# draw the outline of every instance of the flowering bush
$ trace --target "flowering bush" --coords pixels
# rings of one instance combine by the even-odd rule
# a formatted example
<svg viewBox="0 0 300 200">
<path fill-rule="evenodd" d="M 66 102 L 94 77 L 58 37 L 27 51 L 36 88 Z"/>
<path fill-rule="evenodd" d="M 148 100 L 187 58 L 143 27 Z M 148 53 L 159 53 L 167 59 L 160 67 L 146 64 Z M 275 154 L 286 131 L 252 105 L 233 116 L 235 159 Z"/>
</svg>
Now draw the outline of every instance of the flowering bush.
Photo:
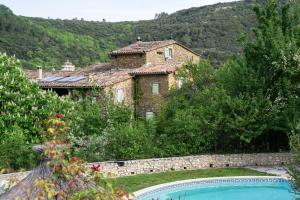
<svg viewBox="0 0 300 200">
<path fill-rule="evenodd" d="M 0 147 L 1 151 L 0 158 L 0 170 L 6 168 L 18 169 L 23 168 L 33 168 L 36 159 L 32 153 L 28 153 L 31 151 L 31 144 L 40 142 L 44 139 L 41 134 L 40 136 L 42 124 L 48 119 L 49 114 L 57 113 L 59 111 L 66 114 L 73 110 L 73 103 L 67 98 L 60 98 L 54 93 L 42 91 L 36 83 L 33 83 L 27 79 L 20 65 L 20 61 L 5 54 L 0 53 L 0 125 Z"/>
<path fill-rule="evenodd" d="M 93 164 L 89 166 L 82 160 L 77 157 L 70 156 L 70 146 L 67 142 L 67 134 L 69 130 L 67 123 L 63 121 L 63 114 L 56 114 L 56 118 L 51 118 L 46 124 L 45 133 L 50 139 L 45 145 L 44 153 L 49 162 L 47 163 L 50 169 L 52 175 L 46 179 L 37 179 L 35 182 L 36 187 L 40 189 L 37 196 L 37 199 L 75 199 L 99 199 L 104 200 L 109 199 L 113 200 L 122 199 L 129 199 L 130 195 L 119 188 L 113 188 L 111 184 L 104 178 L 112 177 L 112 174 L 104 174 L 101 170 L 100 164 Z"/>
</svg>

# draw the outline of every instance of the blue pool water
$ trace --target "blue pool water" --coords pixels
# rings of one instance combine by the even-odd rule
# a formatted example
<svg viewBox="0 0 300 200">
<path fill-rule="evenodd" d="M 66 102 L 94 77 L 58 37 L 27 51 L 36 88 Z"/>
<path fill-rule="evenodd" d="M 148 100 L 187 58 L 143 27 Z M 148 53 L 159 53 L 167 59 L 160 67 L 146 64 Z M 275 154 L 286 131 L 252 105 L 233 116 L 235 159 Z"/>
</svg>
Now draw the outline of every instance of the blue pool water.
<svg viewBox="0 0 300 200">
<path fill-rule="evenodd" d="M 284 179 L 279 178 L 275 179 L 247 178 L 240 178 L 238 179 L 228 179 L 197 181 L 186 183 L 180 183 L 155 189 L 142 194 L 136 197 L 136 200 L 204 200 L 300 200 L 300 196 L 296 195 L 294 190 L 289 182 Z"/>
</svg>

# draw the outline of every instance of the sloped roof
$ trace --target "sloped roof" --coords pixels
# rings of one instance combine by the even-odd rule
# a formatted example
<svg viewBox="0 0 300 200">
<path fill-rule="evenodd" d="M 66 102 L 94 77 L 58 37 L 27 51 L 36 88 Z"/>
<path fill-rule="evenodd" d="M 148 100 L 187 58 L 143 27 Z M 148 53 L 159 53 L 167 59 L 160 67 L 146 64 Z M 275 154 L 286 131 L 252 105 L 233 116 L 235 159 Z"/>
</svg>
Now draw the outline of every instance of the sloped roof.
<svg viewBox="0 0 300 200">
<path fill-rule="evenodd" d="M 87 75 L 91 73 L 102 72 L 104 72 L 112 69 L 113 67 L 109 64 L 111 63 L 95 63 L 97 64 L 90 65 L 86 67 L 82 68 L 79 68 L 74 71 L 62 71 L 58 70 L 56 71 L 48 70 L 44 70 L 43 68 L 43 77 L 52 76 L 71 76 L 80 75 Z M 38 71 L 36 70 L 32 70 L 24 69 L 24 71 L 28 79 L 34 80 L 38 79 Z"/>
<path fill-rule="evenodd" d="M 78 88 L 97 87 L 106 87 L 129 79 L 132 77 L 126 70 L 110 70 L 112 71 L 94 73 L 90 75 L 91 76 L 85 75 L 83 79 L 78 81 L 70 82 L 63 82 L 59 79 L 54 81 L 47 82 L 49 81 L 42 82 L 44 81 L 38 81 L 39 85 L 43 88 L 69 88 L 74 87 Z M 66 77 L 62 77 L 65 78 L 70 77 L 68 76 Z"/>
<path fill-rule="evenodd" d="M 199 56 L 200 55 L 187 47 L 181 44 L 174 40 L 164 40 L 162 41 L 151 41 L 147 42 L 137 41 L 137 42 L 111 52 L 111 55 L 115 55 L 132 54 L 138 54 L 142 53 L 142 54 L 159 48 L 174 44 L 178 44 L 178 45 Z"/>
<path fill-rule="evenodd" d="M 43 70 L 43 77 L 52 76 L 56 75 L 59 76 L 69 76 L 75 72 L 76 71 L 53 71 Z M 27 78 L 31 80 L 37 80 L 38 78 L 38 70 L 30 70 L 24 69 L 24 71 L 26 75 Z"/>
<path fill-rule="evenodd" d="M 79 88 L 94 87 L 104 87 L 112 85 L 126 80 L 132 77 L 128 72 L 132 70 L 124 69 L 114 69 L 107 63 L 102 63 L 98 64 L 92 65 L 79 69 L 78 70 L 69 72 L 65 71 L 43 71 L 43 78 L 50 77 L 57 77 L 57 80 L 49 81 L 37 80 L 38 76 L 38 70 L 24 70 L 28 78 L 32 80 L 37 81 L 41 88 L 66 88 L 75 87 Z M 78 77 L 85 77 L 77 81 L 62 81 L 63 78 L 72 77 Z"/>
<path fill-rule="evenodd" d="M 137 68 L 128 73 L 131 75 L 143 75 L 160 74 L 169 74 L 175 72 L 179 65 L 171 64 L 163 64 L 157 65 L 147 64 L 149 65 L 145 65 L 139 68 Z"/>
<path fill-rule="evenodd" d="M 37 80 L 38 74 L 38 70 L 24 70 L 28 78 L 34 81 L 37 81 L 41 88 L 80 88 L 103 87 L 107 87 L 114 84 L 128 80 L 134 76 L 143 75 L 168 74 L 175 72 L 183 63 L 175 63 L 171 62 L 166 64 L 160 64 L 156 65 L 152 64 L 146 64 L 141 67 L 132 69 L 121 69 L 111 68 L 111 66 L 107 64 L 97 64 L 93 65 L 74 71 L 70 72 L 62 71 L 43 71 L 43 80 Z M 77 81 L 62 81 L 62 79 L 69 77 L 83 77 Z M 54 79 L 57 78 L 56 80 L 50 81 L 44 79 L 51 77 Z"/>
<path fill-rule="evenodd" d="M 176 43 L 176 41 L 174 40 L 165 40 L 163 41 L 153 41 L 147 42 L 137 41 L 137 42 L 125 47 L 119 49 L 111 52 L 111 55 L 126 54 L 144 53 L 162 47 Z"/>
</svg>

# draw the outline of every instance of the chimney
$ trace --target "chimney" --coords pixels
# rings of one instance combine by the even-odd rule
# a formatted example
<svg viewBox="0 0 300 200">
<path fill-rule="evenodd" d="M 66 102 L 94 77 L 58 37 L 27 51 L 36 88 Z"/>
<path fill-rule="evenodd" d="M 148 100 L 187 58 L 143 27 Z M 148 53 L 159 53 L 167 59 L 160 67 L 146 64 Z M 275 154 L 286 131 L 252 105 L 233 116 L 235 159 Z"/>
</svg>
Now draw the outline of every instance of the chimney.
<svg viewBox="0 0 300 200">
<path fill-rule="evenodd" d="M 38 78 L 36 79 L 41 80 L 43 78 L 43 74 L 42 67 L 40 66 L 36 67 L 38 68 Z"/>
<path fill-rule="evenodd" d="M 62 71 L 75 71 L 75 65 L 73 65 L 68 59 L 62 66 L 61 72 Z"/>
<path fill-rule="evenodd" d="M 93 76 L 93 75 L 94 74 L 90 73 L 88 75 L 88 80 L 89 82 L 93 82 L 94 81 Z"/>
<path fill-rule="evenodd" d="M 137 38 L 138 43 L 139 42 L 141 42 L 141 37 L 139 35 Z"/>
</svg>

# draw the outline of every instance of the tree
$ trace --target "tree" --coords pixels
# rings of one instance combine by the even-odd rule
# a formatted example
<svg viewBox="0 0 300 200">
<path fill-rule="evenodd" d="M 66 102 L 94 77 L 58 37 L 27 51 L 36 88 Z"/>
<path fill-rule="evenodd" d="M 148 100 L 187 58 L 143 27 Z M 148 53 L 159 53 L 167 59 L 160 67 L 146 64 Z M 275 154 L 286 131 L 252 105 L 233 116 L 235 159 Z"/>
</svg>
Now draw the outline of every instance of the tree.
<svg viewBox="0 0 300 200">
<path fill-rule="evenodd" d="M 255 9 L 259 25 L 254 29 L 254 38 L 242 37 L 244 48 L 244 55 L 238 58 L 229 59 L 220 69 L 214 69 L 207 61 L 203 61 L 197 65 L 191 64 L 185 67 L 181 76 L 185 77 L 186 83 L 184 87 L 170 95 L 169 100 L 160 114 L 159 123 L 159 134 L 163 141 L 172 146 L 174 153 L 177 149 L 179 154 L 200 153 L 204 151 L 214 150 L 215 152 L 226 151 L 234 152 L 257 151 L 280 151 L 288 149 L 288 135 L 293 132 L 299 123 L 300 108 L 299 91 L 300 62 L 299 55 L 299 12 L 296 4 L 290 3 L 283 7 L 282 14 L 278 13 L 279 8 L 277 0 L 268 0 L 265 7 L 259 7 Z"/>
<path fill-rule="evenodd" d="M 299 38 L 297 37 L 299 34 L 298 24 L 300 19 L 299 14 L 299 4 L 297 1 L 293 1 L 284 6 L 281 15 L 278 11 L 278 2 L 275 0 L 268 0 L 265 9 L 257 8 L 255 9 L 258 21 L 258 27 L 254 29 L 255 37 L 254 43 L 249 40 L 244 40 L 245 58 L 247 68 L 252 71 L 253 77 L 257 77 L 257 83 L 260 83 L 252 86 L 254 86 L 252 90 L 261 91 L 265 97 L 271 101 L 273 106 L 277 107 L 278 114 L 274 121 L 274 124 L 270 127 L 270 131 L 277 131 L 289 133 L 297 126 L 295 119 L 300 117 L 298 110 L 300 103 L 298 99 L 297 85 L 299 84 L 300 64 Z"/>
<path fill-rule="evenodd" d="M 72 110 L 72 103 L 66 99 L 61 99 L 56 95 L 52 93 L 40 90 L 39 86 L 35 83 L 30 82 L 26 77 L 21 67 L 19 60 L 1 53 L 0 54 L 0 104 L 0 143 L 1 149 L 8 150 L 1 153 L 0 167 L 10 167 L 17 168 L 27 166 L 33 163 L 31 159 L 25 160 L 31 156 L 30 154 L 27 155 L 23 150 L 30 148 L 29 144 L 42 141 L 45 137 L 41 134 L 43 121 L 47 119 L 49 114 L 60 112 L 67 114 Z M 10 165 L 15 162 L 15 154 L 22 155 L 17 159 L 23 159 L 27 165 L 23 164 Z M 19 146 L 15 147 L 17 143 Z"/>
</svg>

